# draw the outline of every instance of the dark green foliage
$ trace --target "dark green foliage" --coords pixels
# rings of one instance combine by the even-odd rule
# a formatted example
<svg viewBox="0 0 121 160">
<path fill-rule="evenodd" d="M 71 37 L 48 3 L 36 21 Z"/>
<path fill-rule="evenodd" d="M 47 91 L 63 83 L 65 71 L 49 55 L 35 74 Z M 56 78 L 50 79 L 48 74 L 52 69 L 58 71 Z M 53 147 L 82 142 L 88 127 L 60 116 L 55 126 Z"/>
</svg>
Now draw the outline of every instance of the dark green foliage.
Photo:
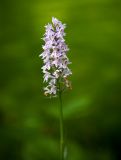
<svg viewBox="0 0 121 160">
<path fill-rule="evenodd" d="M 44 35 L 44 25 L 51 21 L 51 17 L 54 16 L 61 20 L 62 22 L 67 24 L 67 35 L 66 40 L 70 50 L 68 54 L 69 58 L 72 63 L 71 67 L 73 74 L 71 78 L 73 90 L 67 92 L 63 95 L 65 134 L 68 150 L 68 160 L 121 160 L 121 71 L 121 0 L 63 0 L 59 1 L 53 0 L 8 0 L 4 1 L 0 0 L 0 5 L 0 160 L 59 160 L 59 154 L 59 100 L 55 98 L 51 99 L 44 97 L 42 89 L 43 87 L 41 70 L 42 62 L 38 56 L 42 50 L 41 46 L 43 42 L 40 38 Z"/>
</svg>

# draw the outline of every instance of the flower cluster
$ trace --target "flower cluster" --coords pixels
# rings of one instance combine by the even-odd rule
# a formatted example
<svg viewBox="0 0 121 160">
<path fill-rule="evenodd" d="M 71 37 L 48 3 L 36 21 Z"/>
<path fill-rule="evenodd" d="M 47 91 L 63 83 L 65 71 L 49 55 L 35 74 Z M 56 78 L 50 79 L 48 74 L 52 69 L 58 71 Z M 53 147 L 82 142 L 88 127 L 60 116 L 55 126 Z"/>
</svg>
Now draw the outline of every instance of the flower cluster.
<svg viewBox="0 0 121 160">
<path fill-rule="evenodd" d="M 71 63 L 68 58 L 66 54 L 69 49 L 67 45 L 65 43 L 64 37 L 65 35 L 64 30 L 66 26 L 67 25 L 63 24 L 57 19 L 53 17 L 52 20 L 52 24 L 49 24 L 45 26 L 45 29 L 46 31 L 43 38 L 41 39 L 43 39 L 45 43 L 42 47 L 44 51 L 42 52 L 44 53 L 40 54 L 40 57 L 42 57 L 44 65 L 42 68 L 44 75 L 44 82 L 46 83 L 46 87 L 44 89 L 45 96 L 46 95 L 56 96 L 58 91 L 62 90 L 66 88 L 71 88 L 70 83 L 68 79 L 68 76 L 72 73 L 68 67 L 68 63 L 69 65 Z M 60 87 L 61 85 L 61 89 Z"/>
</svg>

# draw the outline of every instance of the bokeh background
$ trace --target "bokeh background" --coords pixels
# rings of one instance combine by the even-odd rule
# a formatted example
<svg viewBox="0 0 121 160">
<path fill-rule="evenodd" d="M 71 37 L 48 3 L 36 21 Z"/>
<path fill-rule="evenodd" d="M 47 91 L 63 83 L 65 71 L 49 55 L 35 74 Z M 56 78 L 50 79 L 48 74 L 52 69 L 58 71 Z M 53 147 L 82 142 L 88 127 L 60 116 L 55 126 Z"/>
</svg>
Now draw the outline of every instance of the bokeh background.
<svg viewBox="0 0 121 160">
<path fill-rule="evenodd" d="M 42 60 L 38 57 L 42 50 L 43 41 L 41 39 L 44 33 L 44 25 L 51 21 L 52 16 L 56 17 L 68 25 L 66 31 L 67 34 L 66 41 L 70 49 L 68 55 L 72 63 L 70 67 L 73 73 L 71 78 L 73 89 L 67 92 L 63 95 L 63 104 L 65 132 L 65 138 L 67 146 L 67 160 L 121 160 L 121 0 L 115 0 L 56 0 L 0 0 L 0 160 L 59 160 L 59 115 L 58 111 L 59 103 L 58 98 L 51 99 L 44 96 L 42 89 L 43 88 L 41 66 L 42 68 Z"/>
</svg>

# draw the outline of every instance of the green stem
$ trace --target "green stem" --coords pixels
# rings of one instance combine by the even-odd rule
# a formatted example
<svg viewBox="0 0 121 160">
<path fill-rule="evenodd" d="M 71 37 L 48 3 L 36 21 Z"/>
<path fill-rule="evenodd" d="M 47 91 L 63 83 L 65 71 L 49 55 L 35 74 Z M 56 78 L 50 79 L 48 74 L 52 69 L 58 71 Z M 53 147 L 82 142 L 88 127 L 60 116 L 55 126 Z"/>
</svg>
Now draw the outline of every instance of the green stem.
<svg viewBox="0 0 121 160">
<path fill-rule="evenodd" d="M 62 94 L 60 84 L 59 85 L 59 94 L 60 108 L 60 160 L 64 160 L 64 132 L 63 129 L 64 131 L 63 126 L 63 114 L 62 101 Z"/>
</svg>

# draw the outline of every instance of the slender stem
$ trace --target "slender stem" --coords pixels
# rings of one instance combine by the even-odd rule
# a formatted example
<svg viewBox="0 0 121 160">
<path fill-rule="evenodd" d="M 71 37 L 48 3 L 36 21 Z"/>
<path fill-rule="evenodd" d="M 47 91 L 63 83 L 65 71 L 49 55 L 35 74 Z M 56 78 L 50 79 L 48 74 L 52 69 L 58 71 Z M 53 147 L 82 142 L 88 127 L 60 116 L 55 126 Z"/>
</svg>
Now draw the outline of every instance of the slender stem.
<svg viewBox="0 0 121 160">
<path fill-rule="evenodd" d="M 63 114 L 62 101 L 62 93 L 61 88 L 59 83 L 59 94 L 60 108 L 60 160 L 64 160 L 64 135 L 63 122 Z"/>
</svg>

